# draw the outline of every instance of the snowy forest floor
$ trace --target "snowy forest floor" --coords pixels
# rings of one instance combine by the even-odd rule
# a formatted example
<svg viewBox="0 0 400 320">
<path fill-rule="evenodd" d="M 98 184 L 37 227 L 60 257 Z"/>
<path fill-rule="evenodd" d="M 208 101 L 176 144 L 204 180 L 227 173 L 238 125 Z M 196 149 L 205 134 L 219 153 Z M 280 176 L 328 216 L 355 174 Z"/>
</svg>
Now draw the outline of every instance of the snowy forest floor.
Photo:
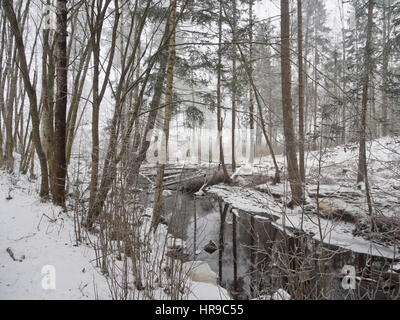
<svg viewBox="0 0 400 320">
<path fill-rule="evenodd" d="M 86 234 L 83 242 L 77 243 L 75 233 L 73 212 L 64 212 L 60 207 L 56 207 L 49 203 L 42 203 L 38 195 L 38 180 L 30 181 L 27 176 L 0 171 L 0 299 L 40 299 L 51 300 L 108 299 L 119 298 L 112 295 L 112 282 L 109 277 L 103 275 L 100 268 L 95 266 L 96 255 L 93 245 L 98 239 L 96 234 Z M 216 285 L 215 279 L 203 279 L 199 281 L 185 280 L 185 291 L 181 299 L 202 300 L 206 299 L 223 300 L 230 299 L 227 291 Z M 161 241 L 150 241 L 151 251 L 160 252 L 156 245 L 164 246 L 161 240 L 167 239 L 167 243 L 177 242 L 167 234 L 166 226 L 159 226 L 157 234 L 153 237 Z M 156 288 L 151 288 L 152 292 L 145 297 L 143 292 L 136 293 L 134 299 L 170 299 L 161 285 Z M 186 265 L 186 273 L 190 275 L 190 270 L 196 268 L 197 263 Z M 215 273 L 207 269 L 208 277 L 216 278 Z M 150 226 L 151 219 L 145 218 L 145 226 Z M 141 231 L 145 234 L 150 231 L 145 228 Z M 147 270 L 152 269 L 150 265 L 143 268 Z M 165 274 L 160 277 L 165 279 Z"/>
<path fill-rule="evenodd" d="M 270 175 L 274 172 L 270 157 L 259 159 L 259 165 L 247 170 L 244 166 L 234 186 L 219 185 L 208 188 L 206 192 L 220 197 L 237 209 L 252 213 L 262 218 L 273 217 L 274 224 L 280 228 L 297 229 L 302 221 L 304 230 L 318 239 L 317 220 L 315 199 L 319 180 L 320 218 L 325 242 L 358 252 L 399 259 L 400 221 L 400 137 L 387 137 L 370 142 L 368 148 L 368 163 L 374 210 L 381 229 L 374 233 L 365 231 L 369 221 L 363 187 L 356 185 L 358 150 L 356 144 L 337 147 L 307 154 L 307 186 L 309 214 L 303 215 L 300 208 L 293 210 L 286 207 L 286 199 L 290 199 L 290 189 L 287 182 L 274 186 L 269 183 L 254 183 L 256 175 Z M 65 212 L 49 203 L 42 203 L 38 195 L 38 180 L 31 181 L 27 176 L 0 171 L 0 299 L 113 299 L 107 279 L 95 265 L 96 254 L 90 242 L 95 235 L 87 235 L 82 243 L 76 244 L 73 212 Z M 230 299 L 226 290 L 214 284 L 187 279 L 187 286 L 182 299 Z M 163 299 L 169 298 L 161 286 L 147 298 Z M 158 237 L 168 239 L 167 228 L 161 225 Z M 286 166 L 284 156 L 277 156 L 280 167 Z M 54 290 L 51 276 L 54 270 L 55 274 Z M 144 226 L 151 220 L 145 217 Z M 145 235 L 148 230 L 145 226 L 142 231 Z M 152 246 L 161 245 L 153 240 Z M 135 298 L 145 298 L 139 293 Z"/>
<path fill-rule="evenodd" d="M 49 203 L 41 203 L 34 182 L 28 180 L 27 176 L 19 175 L 10 175 L 1 170 L 0 178 L 0 299 L 109 299 L 107 284 L 102 274 L 90 262 L 95 256 L 93 248 L 86 244 L 76 246 L 73 219 L 70 214 L 66 213 Z M 53 270 L 55 273 L 55 289 L 53 289 L 51 279 Z M 9 247 L 14 256 L 15 262 L 7 250 Z"/>
</svg>

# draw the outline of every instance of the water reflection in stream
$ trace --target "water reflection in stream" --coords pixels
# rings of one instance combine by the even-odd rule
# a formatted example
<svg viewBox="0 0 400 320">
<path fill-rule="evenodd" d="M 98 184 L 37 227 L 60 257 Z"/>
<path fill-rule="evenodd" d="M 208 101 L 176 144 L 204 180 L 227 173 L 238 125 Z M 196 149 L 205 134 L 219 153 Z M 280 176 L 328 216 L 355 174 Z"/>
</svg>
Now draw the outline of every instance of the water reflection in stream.
<svg viewBox="0 0 400 320">
<path fill-rule="evenodd" d="M 164 198 L 164 212 L 166 212 L 170 233 L 186 241 L 189 260 L 206 261 L 218 276 L 219 284 L 228 290 L 234 299 L 249 299 L 272 293 L 282 287 L 297 298 L 312 299 L 321 298 L 322 292 L 330 299 L 368 298 L 383 299 L 388 296 L 375 284 L 359 287 L 358 291 L 351 294 L 341 286 L 342 278 L 340 272 L 344 265 L 352 265 L 358 270 L 366 270 L 368 256 L 332 247 L 324 249 L 324 264 L 321 263 L 321 248 L 317 242 L 309 238 L 289 237 L 268 221 L 263 219 L 259 219 L 242 211 L 236 215 L 232 212 L 231 208 L 220 201 L 206 197 L 196 198 L 191 195 L 175 191 L 172 196 Z M 217 250 L 210 254 L 203 249 L 210 241 L 215 242 Z M 373 264 L 374 268 L 381 270 L 386 262 L 381 259 L 374 259 Z M 328 290 L 322 291 L 323 283 Z"/>
</svg>

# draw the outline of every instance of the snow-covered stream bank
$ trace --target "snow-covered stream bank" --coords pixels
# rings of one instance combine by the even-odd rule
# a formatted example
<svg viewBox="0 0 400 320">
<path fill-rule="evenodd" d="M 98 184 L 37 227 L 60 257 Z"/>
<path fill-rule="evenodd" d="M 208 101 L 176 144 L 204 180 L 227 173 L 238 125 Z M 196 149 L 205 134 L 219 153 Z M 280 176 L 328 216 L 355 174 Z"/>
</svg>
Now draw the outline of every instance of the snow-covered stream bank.
<svg viewBox="0 0 400 320">
<path fill-rule="evenodd" d="M 342 298 L 348 294 L 341 288 L 342 268 L 347 265 L 354 266 L 358 275 L 364 276 L 363 272 L 371 266 L 376 274 L 374 286 L 384 288 L 388 277 L 392 277 L 397 284 L 400 276 L 395 265 L 400 258 L 400 244 L 396 238 L 395 223 L 392 232 L 370 234 L 358 232 L 360 225 L 369 223 L 364 191 L 355 184 L 357 149 L 350 145 L 323 151 L 321 162 L 323 175 L 319 177 L 320 212 L 318 216 L 316 204 L 318 153 L 310 153 L 308 159 L 307 205 L 303 208 L 287 208 L 290 197 L 290 189 L 287 183 L 275 185 L 269 183 L 258 185 L 251 184 L 252 176 L 260 174 L 259 168 L 271 175 L 272 165 L 269 158 L 260 160 L 260 166 L 248 171 L 242 170 L 234 186 L 218 185 L 203 189 L 208 196 L 194 198 L 188 195 L 171 196 L 171 202 L 175 207 L 168 210 L 169 227 L 179 236 L 187 239 L 188 254 L 208 262 L 214 271 L 219 274 L 221 284 L 239 298 L 248 298 L 260 294 L 270 294 L 285 285 L 284 274 L 274 276 L 276 263 L 270 257 L 284 255 L 281 244 L 285 242 L 285 233 L 296 248 L 299 233 L 306 239 L 307 277 L 316 279 L 316 275 L 321 272 L 320 242 L 324 243 L 326 272 L 333 289 L 331 297 Z M 399 154 L 395 151 L 400 142 L 392 137 L 373 141 L 370 145 L 369 163 L 371 170 L 370 176 L 375 209 L 378 219 L 395 219 L 383 221 L 396 223 L 400 198 L 398 191 L 399 184 L 398 173 Z M 207 253 L 203 250 L 210 240 L 214 243 L 215 252 Z M 218 202 L 222 202 L 222 206 L 228 205 L 226 216 L 222 218 Z M 251 293 L 250 284 L 253 280 L 257 282 L 257 292 Z M 252 249 L 257 258 L 255 263 L 251 262 Z M 233 236 L 236 232 L 236 249 L 233 245 Z M 279 155 L 278 160 L 283 166 L 285 160 Z M 233 250 L 237 250 L 235 263 Z M 385 298 L 385 293 L 381 292 L 380 298 Z M 234 228 L 233 215 L 236 222 Z"/>
<path fill-rule="evenodd" d="M 180 193 L 174 201 L 175 207 L 167 217 L 169 228 L 175 236 L 184 237 L 186 244 L 186 255 L 182 255 L 182 259 L 198 259 L 207 262 L 211 268 L 218 276 L 218 283 L 228 290 L 235 299 L 247 299 L 263 297 L 269 297 L 282 288 L 288 289 L 287 274 L 285 263 L 287 252 L 286 242 L 290 245 L 289 256 L 304 259 L 302 265 L 298 265 L 292 272 L 299 274 L 304 273 L 305 282 L 309 286 L 320 289 L 322 274 L 327 278 L 329 290 L 329 298 L 334 299 L 345 299 L 349 292 L 341 287 L 343 277 L 342 270 L 346 265 L 354 266 L 359 276 L 369 263 L 370 253 L 375 251 L 376 255 L 373 259 L 373 269 L 378 272 L 390 269 L 391 259 L 377 253 L 380 249 L 390 257 L 390 248 L 375 244 L 359 237 L 350 240 L 351 234 L 345 234 L 344 239 L 340 247 L 327 240 L 323 247 L 326 253 L 325 262 L 325 271 L 321 271 L 321 256 L 318 238 L 306 234 L 304 238 L 305 253 L 296 251 L 296 247 L 300 244 L 297 237 L 292 233 L 293 226 L 286 225 L 285 233 L 280 220 L 266 215 L 261 206 L 257 209 L 256 203 L 250 204 L 252 198 L 242 191 L 243 197 L 232 191 L 236 188 L 222 186 L 212 187 L 209 191 L 223 190 L 232 195 L 231 199 L 225 195 L 226 202 L 217 200 L 212 197 L 193 197 L 189 195 Z M 375 296 L 385 300 L 386 295 L 379 287 Z M 245 195 L 247 200 L 247 206 L 238 206 L 234 199 L 243 204 Z M 221 216 L 220 203 L 223 213 L 226 204 L 228 208 L 225 216 Z M 361 296 L 367 293 L 364 280 Z M 377 283 L 373 282 L 373 291 Z M 229 200 L 237 206 L 229 204 Z M 289 214 L 288 220 L 292 218 Z"/>
</svg>

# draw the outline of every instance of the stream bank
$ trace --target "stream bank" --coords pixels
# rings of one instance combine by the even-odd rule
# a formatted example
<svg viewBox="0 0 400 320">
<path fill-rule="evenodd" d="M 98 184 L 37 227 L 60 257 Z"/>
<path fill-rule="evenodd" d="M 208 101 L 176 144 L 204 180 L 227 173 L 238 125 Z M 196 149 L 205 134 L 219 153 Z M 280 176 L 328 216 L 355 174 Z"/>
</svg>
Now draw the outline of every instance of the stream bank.
<svg viewBox="0 0 400 320">
<path fill-rule="evenodd" d="M 289 292 L 293 298 L 320 299 L 324 296 L 330 299 L 390 299 L 399 289 L 399 275 L 394 272 L 389 272 L 394 260 L 399 257 L 393 248 L 374 243 L 350 233 L 351 223 L 321 219 L 316 220 L 316 215 L 302 215 L 296 210 L 284 209 L 273 201 L 274 197 L 258 191 L 223 185 L 217 185 L 206 189 L 206 196 L 199 197 L 179 191 L 173 192 L 164 201 L 164 208 L 169 231 L 177 237 L 184 239 L 186 243 L 185 255 L 181 259 L 207 262 L 213 271 L 217 273 L 219 285 L 227 289 L 234 299 L 251 299 L 270 295 L 282 288 Z M 350 291 L 342 287 L 343 275 L 342 271 L 345 266 L 355 267 L 356 290 Z M 211 241 L 216 249 L 211 253 L 204 250 Z M 318 220 L 323 232 L 323 240 L 321 243 L 318 229 Z M 299 227 L 302 223 L 303 232 Z"/>
</svg>

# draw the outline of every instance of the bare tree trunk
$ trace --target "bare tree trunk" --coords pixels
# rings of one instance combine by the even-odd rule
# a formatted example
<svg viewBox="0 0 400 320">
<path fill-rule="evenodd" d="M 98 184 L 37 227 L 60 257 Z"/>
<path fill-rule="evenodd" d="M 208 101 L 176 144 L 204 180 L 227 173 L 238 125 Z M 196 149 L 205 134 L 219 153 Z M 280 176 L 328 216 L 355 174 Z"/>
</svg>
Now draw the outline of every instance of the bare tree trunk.
<svg viewBox="0 0 400 320">
<path fill-rule="evenodd" d="M 3 40 L 6 45 L 6 58 L 4 72 L 2 75 L 0 88 L 1 92 L 1 100 L 0 111 L 3 117 L 4 123 L 4 127 L 5 131 L 1 135 L 5 134 L 6 145 L 5 146 L 5 154 L 2 153 L 2 157 L 6 166 L 7 170 L 10 170 L 10 167 L 13 163 L 12 150 L 10 154 L 10 131 L 12 131 L 12 121 L 8 121 L 11 115 L 12 118 L 12 111 L 10 114 L 10 108 L 14 100 L 15 93 L 12 89 L 13 78 L 15 78 L 15 71 L 13 67 L 13 61 L 16 57 L 12 32 L 8 33 L 8 38 L 6 42 L 5 38 L 6 32 L 3 32 Z M 8 90 L 5 90 L 6 84 L 8 82 Z M 11 101 L 10 96 L 13 96 Z M 6 25 L 4 21 L 4 28 Z M 6 31 L 6 28 L 3 30 Z"/>
<path fill-rule="evenodd" d="M 43 114 L 44 121 L 43 125 L 43 129 L 44 141 L 43 145 L 47 160 L 49 172 L 49 176 L 53 178 L 53 155 L 54 151 L 53 144 L 54 133 L 53 122 L 54 118 L 52 105 L 49 100 L 49 90 L 48 81 L 49 83 L 48 71 L 47 73 L 48 68 L 47 64 L 49 53 L 49 29 L 43 29 L 43 41 L 42 64 L 42 92 Z M 52 191 L 52 182 L 49 187 Z M 50 19 L 50 17 L 45 16 L 45 19 Z M 50 1 L 48 0 L 47 3 L 49 6 Z M 46 14 L 50 16 L 50 11 Z"/>
<path fill-rule="evenodd" d="M 13 172 L 14 165 L 13 148 L 13 133 L 12 129 L 13 125 L 14 104 L 16 103 L 16 88 L 17 84 L 18 68 L 10 68 L 11 73 L 9 80 L 9 87 L 7 101 L 7 106 L 5 114 L 6 141 L 6 145 L 5 156 L 6 167 L 9 172 Z M 13 45 L 10 43 L 10 51 L 13 51 L 12 56 L 16 59 L 16 53 L 13 49 Z"/>
<path fill-rule="evenodd" d="M 301 203 L 303 198 L 303 193 L 300 174 L 299 172 L 296 151 L 296 141 L 294 135 L 294 130 L 292 114 L 291 79 L 290 52 L 290 39 L 289 41 L 290 33 L 290 25 L 289 0 L 281 0 L 281 59 L 282 81 L 282 103 L 284 126 L 285 143 L 288 166 L 288 173 L 292 194 L 292 198 L 293 204 L 297 205 Z"/>
<path fill-rule="evenodd" d="M 318 101 L 318 70 L 317 72 L 318 61 L 319 57 L 317 47 L 318 49 L 317 38 L 317 26 L 315 22 L 317 12 L 315 8 L 314 15 L 314 66 L 313 70 L 314 75 L 313 86 L 313 149 L 316 150 L 317 146 L 317 123 Z M 322 139 L 321 142 L 322 144 Z"/>
<path fill-rule="evenodd" d="M 53 197 L 53 203 L 61 206 L 65 206 L 65 181 L 67 169 L 66 158 L 66 116 L 68 88 L 68 72 L 67 49 L 67 13 L 66 0 L 57 0 L 57 65 L 56 69 L 57 75 L 57 88 L 55 112 L 54 148 L 54 162 L 53 166 L 54 172 Z"/>
<path fill-rule="evenodd" d="M 232 157 L 232 171 L 235 172 L 236 170 L 235 144 L 236 117 L 236 112 L 237 78 L 237 51 L 235 43 L 232 49 L 233 50 L 232 69 L 233 78 L 232 81 L 232 139 L 231 143 L 232 151 L 231 149 Z M 232 35 L 232 39 L 234 43 L 236 42 L 237 16 L 237 4 L 236 0 L 232 0 L 233 2 L 233 20 Z"/>
<path fill-rule="evenodd" d="M 254 162 L 255 145 L 254 140 L 254 95 L 251 83 L 250 82 L 249 89 L 249 107 L 250 141 L 250 157 L 249 161 L 252 165 Z M 249 43 L 250 41 L 249 48 L 250 46 L 249 55 L 249 68 L 250 78 L 253 78 L 253 21 L 253 0 L 250 0 L 249 5 Z"/>
<path fill-rule="evenodd" d="M 389 52 L 389 44 L 388 42 L 390 38 L 390 32 L 391 12 L 390 8 L 391 4 L 391 0 L 384 0 L 383 3 L 383 55 L 382 78 L 382 88 L 381 92 L 382 100 L 382 136 L 388 135 L 388 101 L 386 92 L 388 84 L 388 78 Z"/>
<path fill-rule="evenodd" d="M 156 52 L 150 59 L 148 66 L 143 74 L 143 83 L 140 91 L 139 100 L 135 102 L 135 106 L 127 129 L 122 138 L 122 146 L 119 155 L 117 155 L 117 143 L 119 135 L 122 110 L 122 105 L 130 91 L 139 83 L 137 82 L 127 88 L 126 85 L 127 76 L 132 68 L 135 59 L 139 41 L 148 16 L 151 0 L 148 0 L 146 7 L 143 13 L 136 33 L 132 51 L 128 57 L 128 49 L 132 44 L 128 41 L 125 49 L 123 66 L 115 95 L 115 109 L 111 124 L 111 129 L 110 136 L 103 168 L 102 176 L 95 203 L 89 210 L 86 225 L 89 229 L 92 227 L 96 217 L 100 214 L 113 181 L 115 177 L 115 170 L 117 165 L 126 151 L 127 144 L 129 140 L 134 121 L 139 116 L 139 112 L 142 105 L 143 97 L 149 78 L 150 74 L 155 63 L 167 38 L 165 33 L 163 37 L 159 48 Z M 115 19 L 119 19 L 119 14 L 117 10 Z M 114 41 L 112 47 L 116 45 Z M 114 1 L 118 4 L 118 0 Z M 115 38 L 113 34 L 113 41 Z"/>
<path fill-rule="evenodd" d="M 360 138 L 359 161 L 357 183 L 364 181 L 365 185 L 366 194 L 369 214 L 372 219 L 372 206 L 368 178 L 368 171 L 366 157 L 366 119 L 367 115 L 368 93 L 369 83 L 371 68 L 372 35 L 373 18 L 374 0 L 368 0 L 368 12 L 367 33 L 367 37 L 365 51 L 365 59 L 364 64 L 365 64 L 363 89 L 362 102 L 362 109 L 360 130 L 359 134 Z"/>
<path fill-rule="evenodd" d="M 218 50 L 218 54 L 217 77 L 217 123 L 219 143 L 219 160 L 223 170 L 226 183 L 232 183 L 232 180 L 229 175 L 225 164 L 223 148 L 222 125 L 223 127 L 221 111 L 222 96 L 221 98 L 222 74 L 222 17 L 222 0 L 219 0 L 219 18 L 218 25 L 219 31 Z"/>
<path fill-rule="evenodd" d="M 6 73 L 5 72 L 1 67 L 0 70 L 0 168 L 3 167 L 4 163 L 3 150 L 3 137 L 1 125 L 2 110 L 4 109 L 4 86 L 5 78 L 3 72 Z M 6 44 L 6 33 L 2 31 L 0 46 L 1 44 L 0 51 L 0 62 L 2 66 L 3 64 L 4 55 Z M 5 30 L 7 23 L 6 25 L 6 20 L 3 15 L 0 15 L 0 21 L 2 28 L 2 30 Z"/>
<path fill-rule="evenodd" d="M 89 42 L 86 47 L 81 56 L 81 60 L 78 67 L 78 71 L 75 77 L 74 83 L 72 91 L 72 96 L 67 118 L 67 134 L 66 149 L 67 165 L 70 163 L 72 148 L 75 137 L 76 132 L 78 111 L 86 78 L 88 71 L 90 61 L 91 53 L 91 45 Z"/>
<path fill-rule="evenodd" d="M 304 117 L 304 133 L 305 135 L 311 131 L 309 125 L 309 113 L 310 97 L 308 77 L 306 76 L 308 73 L 308 68 L 310 64 L 307 58 L 308 53 L 310 45 L 309 44 L 310 30 L 309 26 L 311 13 L 307 8 L 306 12 L 305 29 L 306 33 L 304 39 L 303 69 L 304 79 L 305 100 Z M 308 141 L 305 141 L 306 146 L 305 146 L 308 151 L 309 149 L 309 145 Z M 310 5 L 310 2 L 305 4 Z"/>
<path fill-rule="evenodd" d="M 299 163 L 300 175 L 302 183 L 305 184 L 305 170 L 304 147 L 304 93 L 304 82 L 303 59 L 303 27 L 302 23 L 303 19 L 302 8 L 302 0 L 297 0 L 298 20 L 298 67 L 299 105 Z"/>
<path fill-rule="evenodd" d="M 372 32 L 372 28 L 373 0 L 369 0 L 368 5 L 368 15 L 367 36 L 364 59 L 364 65 L 365 71 L 363 83 L 362 103 L 361 120 L 360 118 L 359 137 L 360 144 L 359 153 L 359 163 L 358 168 L 357 183 L 363 182 L 365 178 L 365 172 L 367 171 L 366 164 L 366 126 L 368 99 L 369 92 L 368 91 L 369 87 L 369 83 L 371 68 L 371 52 Z"/>
<path fill-rule="evenodd" d="M 219 204 L 220 221 L 219 236 L 218 260 L 219 270 L 219 284 L 222 285 L 223 277 L 223 258 L 225 243 L 224 235 L 225 231 L 226 217 L 229 206 L 228 204 L 224 204 L 220 199 Z"/>
<path fill-rule="evenodd" d="M 346 58 L 345 27 L 344 0 L 342 0 L 339 3 L 339 7 L 341 23 L 342 46 L 342 92 L 343 92 L 342 96 L 341 129 L 342 127 L 341 134 L 341 143 L 344 144 L 346 143 L 346 113 L 347 99 L 345 95 L 347 88 L 346 77 L 347 79 L 346 71 L 347 67 Z"/>
<path fill-rule="evenodd" d="M 133 186 L 136 182 L 137 176 L 139 173 L 140 167 L 146 157 L 146 154 L 150 146 L 150 141 L 147 136 L 154 129 L 155 123 L 160 105 L 162 92 L 166 74 L 167 62 L 168 51 L 161 53 L 159 70 L 157 76 L 156 82 L 154 88 L 154 92 L 151 104 L 150 105 L 150 111 L 146 122 L 146 126 L 144 131 L 140 145 L 141 146 L 137 156 L 134 160 L 132 169 L 129 173 L 128 183 Z"/>
<path fill-rule="evenodd" d="M 238 258 L 237 251 L 237 217 L 235 213 L 231 211 L 232 217 L 232 245 L 233 265 L 233 289 L 235 293 L 238 292 L 238 279 L 237 256 Z"/>
<path fill-rule="evenodd" d="M 30 80 L 28 66 L 26 60 L 24 43 L 22 37 L 14 11 L 10 0 L 2 0 L 3 8 L 6 16 L 10 23 L 12 31 L 14 35 L 18 52 L 19 64 L 24 81 L 25 88 L 28 94 L 30 105 L 30 112 L 32 119 L 32 133 L 34 145 L 39 158 L 41 170 L 41 181 L 40 196 L 43 198 L 47 198 L 49 194 L 49 187 L 47 163 L 45 154 L 42 147 L 40 136 L 40 123 L 37 105 L 37 99 L 36 92 Z"/>
<path fill-rule="evenodd" d="M 168 151 L 169 131 L 171 116 L 171 107 L 173 100 L 173 92 L 174 70 L 176 55 L 175 43 L 176 23 L 176 0 L 170 0 L 170 14 L 168 20 L 169 29 L 171 33 L 169 41 L 169 54 L 167 66 L 167 79 L 165 99 L 166 103 L 164 117 L 164 127 L 163 125 L 164 136 L 161 141 L 161 153 L 165 153 L 160 156 L 167 159 Z M 154 201 L 152 224 L 153 231 L 155 232 L 160 222 L 161 217 L 162 205 L 163 180 L 164 176 L 165 162 L 160 161 L 158 168 L 155 188 Z"/>
<path fill-rule="evenodd" d="M 100 61 L 100 44 L 102 32 L 104 14 L 111 1 L 106 1 L 104 9 L 98 6 L 99 2 L 93 1 L 91 4 L 92 13 L 90 26 L 91 30 L 91 44 L 93 56 L 93 74 L 92 93 L 93 97 L 92 114 L 92 162 L 91 171 L 90 194 L 89 207 L 93 207 L 97 193 L 99 160 L 99 117 L 100 103 L 102 98 L 99 92 L 99 83 Z M 108 74 L 106 74 L 106 81 L 108 81 Z M 97 11 L 96 15 L 94 14 L 95 8 Z M 112 47 L 112 55 L 114 49 Z M 112 59 L 110 61 L 111 64 Z"/>
</svg>

